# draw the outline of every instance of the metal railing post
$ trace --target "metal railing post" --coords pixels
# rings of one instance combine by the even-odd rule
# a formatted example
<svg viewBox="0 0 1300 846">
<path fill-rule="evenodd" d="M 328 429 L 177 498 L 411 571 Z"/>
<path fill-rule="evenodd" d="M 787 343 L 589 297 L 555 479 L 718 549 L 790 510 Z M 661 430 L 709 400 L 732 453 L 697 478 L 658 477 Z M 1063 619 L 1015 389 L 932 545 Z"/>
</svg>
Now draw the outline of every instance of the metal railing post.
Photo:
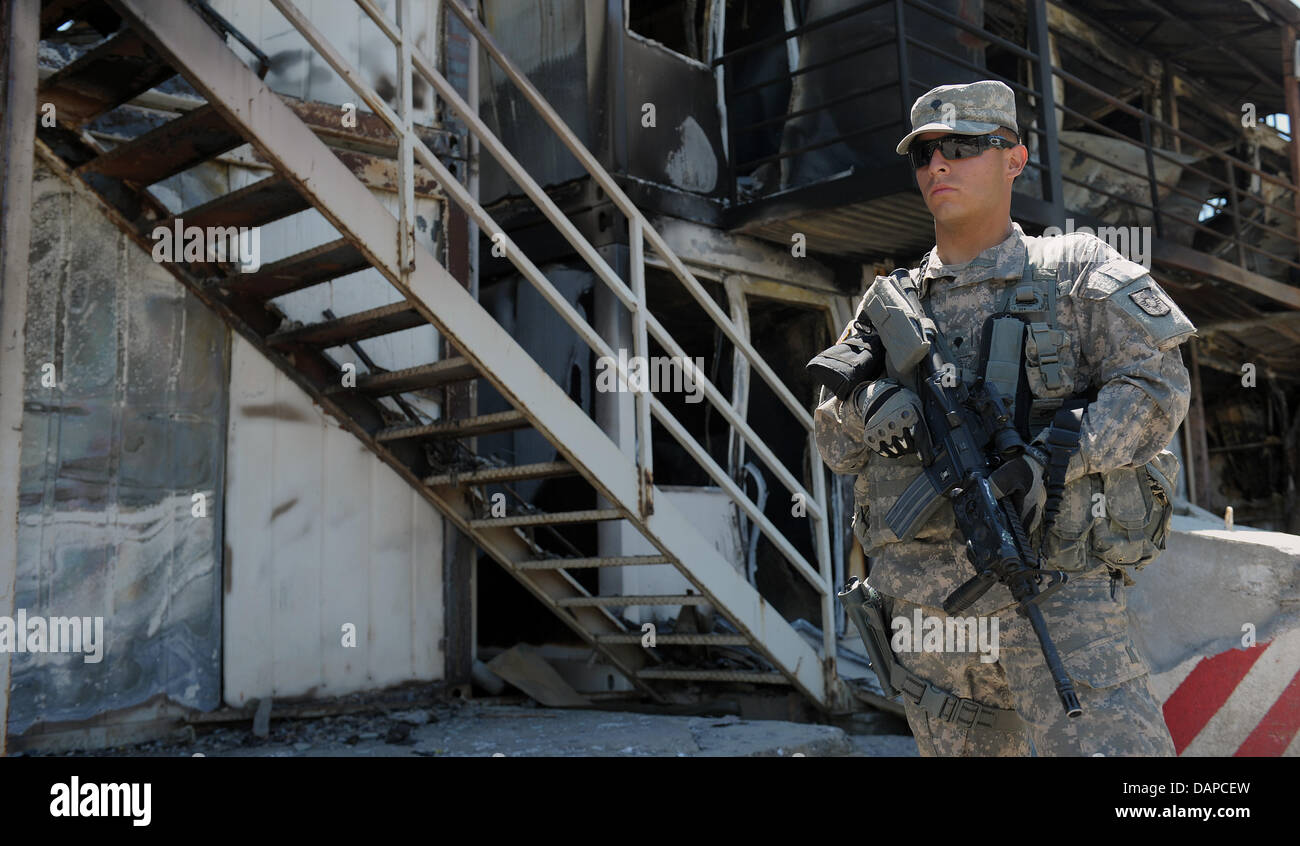
<svg viewBox="0 0 1300 846">
<path fill-rule="evenodd" d="M 645 283 L 644 241 L 641 217 L 633 216 L 628 218 L 629 241 L 629 268 L 631 287 L 635 300 L 632 316 L 633 356 L 641 363 L 642 383 L 634 392 L 637 454 L 639 470 L 638 485 L 641 516 L 646 517 L 653 513 L 653 465 L 649 393 L 650 389 L 650 376 L 648 365 L 647 313 Z M 683 370 L 683 381 L 685 384 L 685 369 L 690 364 L 684 360 L 679 363 Z"/>
</svg>

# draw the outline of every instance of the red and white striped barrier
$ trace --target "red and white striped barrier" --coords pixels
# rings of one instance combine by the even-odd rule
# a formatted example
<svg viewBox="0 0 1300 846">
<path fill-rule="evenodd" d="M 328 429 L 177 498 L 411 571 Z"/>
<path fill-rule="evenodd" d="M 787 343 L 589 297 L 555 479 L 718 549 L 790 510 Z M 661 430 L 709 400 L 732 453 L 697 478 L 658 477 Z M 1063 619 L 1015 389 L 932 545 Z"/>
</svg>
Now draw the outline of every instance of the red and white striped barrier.
<svg viewBox="0 0 1300 846">
<path fill-rule="evenodd" d="M 1194 656 L 1168 672 L 1153 675 L 1150 682 L 1163 703 L 1164 715 L 1180 757 L 1300 757 L 1300 628 L 1247 648 L 1232 649 L 1212 656 Z"/>
</svg>

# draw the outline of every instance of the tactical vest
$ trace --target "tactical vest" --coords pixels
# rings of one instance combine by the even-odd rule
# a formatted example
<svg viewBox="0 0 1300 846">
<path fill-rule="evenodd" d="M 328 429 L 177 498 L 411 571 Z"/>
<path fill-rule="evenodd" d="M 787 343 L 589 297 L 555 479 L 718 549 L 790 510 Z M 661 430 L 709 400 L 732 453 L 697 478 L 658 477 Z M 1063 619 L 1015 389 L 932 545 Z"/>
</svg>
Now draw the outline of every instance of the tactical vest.
<svg viewBox="0 0 1300 846">
<path fill-rule="evenodd" d="M 1029 442 L 1050 424 L 1057 409 L 1070 400 L 1090 401 L 1096 395 L 1079 373 L 1075 339 L 1058 324 L 1058 260 L 1045 254 L 1043 239 L 1026 239 L 1027 259 L 1020 281 L 1007 283 L 994 310 L 996 318 L 984 325 L 980 361 L 975 369 L 955 366 L 957 361 L 941 332 L 938 345 L 945 361 L 954 362 L 955 375 L 969 385 L 982 373 L 985 380 L 996 385 L 1005 397 L 1017 398 L 1014 417 L 1024 439 Z M 1100 570 L 1099 562 L 1132 585 L 1130 574 L 1153 562 L 1166 546 L 1179 467 L 1177 456 L 1165 449 L 1144 466 L 1115 469 L 1103 474 L 1088 474 L 1066 485 L 1054 524 L 1041 539 L 1045 566 L 1072 572 Z M 941 507 L 914 538 L 896 538 L 884 522 L 884 514 L 921 471 L 919 457 L 912 455 L 897 459 L 870 458 L 870 485 L 861 477 L 855 491 L 859 505 L 854 518 L 854 531 L 868 552 L 885 544 L 909 540 L 940 540 L 956 532 L 950 506 Z M 923 263 L 904 283 L 918 288 L 922 303 L 932 320 Z M 891 377 L 914 389 L 916 373 L 890 373 Z M 1041 528 L 1030 540 L 1038 546 Z"/>
</svg>

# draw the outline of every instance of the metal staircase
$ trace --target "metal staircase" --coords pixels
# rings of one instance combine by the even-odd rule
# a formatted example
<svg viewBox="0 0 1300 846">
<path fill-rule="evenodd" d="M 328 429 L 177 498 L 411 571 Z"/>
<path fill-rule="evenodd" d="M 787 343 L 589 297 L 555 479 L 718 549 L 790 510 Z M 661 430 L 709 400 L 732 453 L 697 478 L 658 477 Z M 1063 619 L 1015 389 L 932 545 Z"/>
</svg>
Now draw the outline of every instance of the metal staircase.
<svg viewBox="0 0 1300 846">
<path fill-rule="evenodd" d="M 56 103 L 59 126 L 39 129 L 38 154 L 68 178 L 78 177 L 103 200 L 105 212 L 146 250 L 156 225 L 260 226 L 313 207 L 343 236 L 242 275 L 216 263 L 167 264 L 176 277 L 646 694 L 662 702 L 667 686 L 682 682 L 743 682 L 791 685 L 823 709 L 844 709 L 849 699 L 834 670 L 833 593 L 824 477 L 811 436 L 810 410 L 793 396 L 614 182 L 500 51 L 477 20 L 455 2 L 446 3 L 556 131 L 630 222 L 631 280 L 620 279 L 404 34 L 400 24 L 408 2 L 398 0 L 399 22 L 390 21 L 371 0 L 356 3 L 393 42 L 399 61 L 399 108 L 393 111 L 288 0 L 269 0 L 389 127 L 397 139 L 399 213 L 388 212 L 337 153 L 228 46 L 220 24 L 186 2 L 52 0 L 43 7 L 42 36 L 69 18 L 87 20 L 113 33 L 104 42 L 42 83 L 39 100 Z M 819 565 L 810 564 L 651 391 L 636 391 L 636 454 L 623 451 L 412 235 L 415 161 L 431 171 L 442 189 L 485 232 L 501 230 L 417 134 L 410 120 L 412 80 L 418 72 L 515 179 L 631 313 L 636 354 L 646 355 L 650 337 L 671 355 L 687 355 L 645 305 L 645 252 L 662 260 L 809 433 L 811 492 L 784 467 L 704 374 L 695 374 L 709 402 L 794 496 L 803 497 Z M 652 415 L 817 591 L 821 602 L 824 660 L 654 485 L 650 430 Z M 712 604 L 734 632 L 660 634 L 658 645 L 753 648 L 771 669 L 725 670 L 670 666 L 613 612 L 617 607 Z M 150 193 L 149 186 L 246 143 L 274 167 L 274 175 L 174 216 Z M 401 295 L 398 302 L 304 326 L 286 326 L 270 300 L 371 266 Z M 83 130 L 86 124 L 178 73 L 205 99 L 205 104 L 107 151 Z M 460 355 L 391 372 L 372 368 L 346 388 L 326 348 L 347 345 L 364 357 L 357 342 L 431 323 Z M 626 520 L 658 551 L 650 555 L 558 557 L 535 540 L 539 527 Z M 488 486 L 568 475 L 582 477 L 592 488 L 599 507 L 552 513 L 530 511 L 493 515 L 487 505 Z M 695 586 L 698 594 L 598 596 L 583 588 L 571 570 L 670 563 Z M 425 420 L 402 396 L 475 379 L 487 380 L 511 405 L 513 410 L 461 418 Z M 532 428 L 556 448 L 556 460 L 507 467 L 469 452 L 463 442 L 480 434 Z M 506 236 L 507 256 L 597 355 L 617 357 L 613 350 Z M 405 414 L 397 417 L 383 398 L 395 399 Z"/>
</svg>

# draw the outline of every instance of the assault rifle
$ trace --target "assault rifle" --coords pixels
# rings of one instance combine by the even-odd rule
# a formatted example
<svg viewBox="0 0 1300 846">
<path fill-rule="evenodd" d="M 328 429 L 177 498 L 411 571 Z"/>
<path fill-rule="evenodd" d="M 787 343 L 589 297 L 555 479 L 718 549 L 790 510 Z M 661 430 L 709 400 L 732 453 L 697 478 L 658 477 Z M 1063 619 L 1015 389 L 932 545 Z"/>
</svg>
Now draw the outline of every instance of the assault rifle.
<svg viewBox="0 0 1300 846">
<path fill-rule="evenodd" d="M 914 434 L 924 471 L 887 513 L 886 522 L 899 539 L 909 539 L 947 498 L 976 574 L 942 603 L 946 614 L 961 613 L 997 583 L 1006 585 L 1017 604 L 1017 612 L 1030 620 L 1062 704 L 1070 718 L 1083 713 L 1076 693 L 1046 626 L 1039 604 L 1068 581 L 1065 572 L 1042 570 L 1010 496 L 989 480 L 994 471 L 1024 454 L 1028 448 L 1013 424 L 1006 402 L 997 387 L 980 379 L 969 388 L 952 376 L 952 366 L 940 355 L 937 327 L 922 311 L 914 288 L 899 281 L 898 272 L 877 279 L 867 294 L 858 326 L 869 327 L 867 341 L 850 348 L 841 343 L 814 358 L 807 368 L 828 389 L 847 395 L 852 391 L 843 383 L 882 371 L 884 362 L 866 360 L 883 352 L 894 374 L 915 374 L 922 412 Z"/>
</svg>

